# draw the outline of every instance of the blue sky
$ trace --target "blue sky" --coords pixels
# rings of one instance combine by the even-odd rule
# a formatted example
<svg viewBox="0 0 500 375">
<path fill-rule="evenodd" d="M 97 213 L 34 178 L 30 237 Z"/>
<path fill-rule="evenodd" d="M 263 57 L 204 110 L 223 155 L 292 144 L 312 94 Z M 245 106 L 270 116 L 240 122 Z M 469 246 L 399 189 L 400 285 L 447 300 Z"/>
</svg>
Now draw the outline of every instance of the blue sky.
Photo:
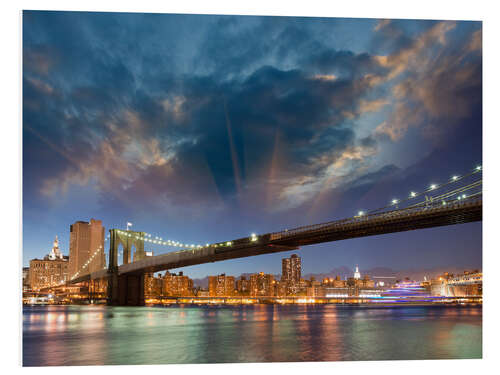
<svg viewBox="0 0 500 375">
<path fill-rule="evenodd" d="M 482 161 L 482 25 L 478 22 L 152 14 L 24 11 L 23 16 L 23 259 L 26 266 L 31 258 L 45 256 L 56 233 L 60 238 L 63 252 L 68 253 L 70 224 L 78 220 L 101 219 L 106 228 L 124 228 L 128 220 L 134 229 L 186 243 L 203 244 L 351 216 L 359 210 L 381 207 L 391 199 L 470 170 Z M 304 272 L 324 272 L 343 265 L 365 268 L 385 266 L 397 269 L 440 266 L 482 267 L 482 223 L 365 238 L 307 247 L 301 250 Z M 218 273 L 279 272 L 283 253 L 190 267 L 183 270 L 195 278 Z M 169 250 L 152 248 L 156 253 Z"/>
</svg>

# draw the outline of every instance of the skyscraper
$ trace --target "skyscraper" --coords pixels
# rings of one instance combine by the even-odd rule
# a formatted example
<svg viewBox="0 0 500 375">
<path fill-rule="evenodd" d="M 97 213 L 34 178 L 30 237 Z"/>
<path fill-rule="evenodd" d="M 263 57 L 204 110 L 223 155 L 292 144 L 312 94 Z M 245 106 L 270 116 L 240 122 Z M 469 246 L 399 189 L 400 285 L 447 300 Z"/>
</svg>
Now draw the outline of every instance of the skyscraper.
<svg viewBox="0 0 500 375">
<path fill-rule="evenodd" d="M 69 270 L 70 278 L 77 272 L 83 274 L 96 271 L 105 267 L 104 237 L 105 233 L 105 229 L 102 225 L 102 220 L 91 219 L 90 222 L 78 221 L 70 226 L 70 241 Z M 85 265 L 89 260 L 89 264 Z M 93 256 L 92 260 L 89 259 Z"/>
<path fill-rule="evenodd" d="M 282 259 L 282 274 L 281 281 L 287 284 L 287 294 L 295 294 L 298 290 L 301 277 L 301 258 L 294 254 L 289 258 Z"/>
<path fill-rule="evenodd" d="M 289 258 L 282 259 L 282 280 L 289 281 L 293 283 L 299 283 L 301 276 L 301 258 L 294 254 Z"/>
</svg>

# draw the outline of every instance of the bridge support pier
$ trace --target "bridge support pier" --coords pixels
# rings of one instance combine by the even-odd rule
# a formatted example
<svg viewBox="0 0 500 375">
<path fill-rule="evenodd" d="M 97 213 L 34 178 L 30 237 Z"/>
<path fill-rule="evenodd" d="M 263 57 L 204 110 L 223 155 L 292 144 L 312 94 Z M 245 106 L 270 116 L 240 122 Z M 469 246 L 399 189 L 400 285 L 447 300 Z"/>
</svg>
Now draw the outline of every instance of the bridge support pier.
<svg viewBox="0 0 500 375">
<path fill-rule="evenodd" d="M 113 306 L 145 306 L 144 289 L 144 274 L 120 275 L 116 272 L 113 272 L 108 279 L 108 297 L 107 304 Z"/>
</svg>

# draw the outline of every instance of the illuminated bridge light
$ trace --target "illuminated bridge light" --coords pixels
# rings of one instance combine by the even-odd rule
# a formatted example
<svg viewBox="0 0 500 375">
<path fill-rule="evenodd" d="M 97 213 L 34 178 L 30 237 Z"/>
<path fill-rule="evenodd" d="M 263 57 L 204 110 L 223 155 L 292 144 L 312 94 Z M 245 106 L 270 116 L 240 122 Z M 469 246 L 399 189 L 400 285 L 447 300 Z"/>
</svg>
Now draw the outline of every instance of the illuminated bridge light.
<svg viewBox="0 0 500 375">
<path fill-rule="evenodd" d="M 253 242 L 257 241 L 257 237 L 255 233 L 252 233 L 251 236 L 251 241 Z"/>
<path fill-rule="evenodd" d="M 397 204 L 398 203 L 398 199 L 393 199 L 392 202 L 392 204 Z"/>
<path fill-rule="evenodd" d="M 452 177 L 452 180 L 455 181 L 457 180 L 459 176 L 456 176 L 456 175 Z"/>
<path fill-rule="evenodd" d="M 363 216 L 364 215 L 364 211 L 359 211 L 358 214 L 358 216 Z"/>
<path fill-rule="evenodd" d="M 416 193 L 412 191 L 411 193 L 410 191 L 410 197 L 412 197 L 412 198 L 416 196 L 417 194 Z"/>
<path fill-rule="evenodd" d="M 466 194 L 463 194 L 462 197 L 464 200 L 466 198 Z"/>
<path fill-rule="evenodd" d="M 431 184 L 430 186 L 430 190 L 434 190 L 437 186 L 436 184 Z"/>
<path fill-rule="evenodd" d="M 478 171 L 482 169 L 482 165 L 481 167 L 480 165 L 476 167 L 477 172 Z"/>
</svg>

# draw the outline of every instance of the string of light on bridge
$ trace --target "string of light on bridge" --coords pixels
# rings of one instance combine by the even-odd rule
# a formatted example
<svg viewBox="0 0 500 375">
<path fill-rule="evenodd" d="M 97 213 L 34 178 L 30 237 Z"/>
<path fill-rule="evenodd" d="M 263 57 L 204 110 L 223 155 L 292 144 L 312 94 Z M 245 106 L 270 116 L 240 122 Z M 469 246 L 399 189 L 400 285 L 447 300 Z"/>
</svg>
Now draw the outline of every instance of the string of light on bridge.
<svg viewBox="0 0 500 375">
<path fill-rule="evenodd" d="M 153 235 L 149 233 L 145 233 L 144 237 L 130 232 L 122 230 L 116 230 L 119 234 L 135 238 L 135 239 L 150 243 L 159 245 L 168 246 L 187 248 L 200 248 L 204 246 L 200 245 L 190 244 L 181 243 L 181 242 L 168 239 L 164 239 L 157 236 L 153 237 Z M 109 234 L 107 238 L 109 240 Z M 208 246 L 209 244 L 205 245 Z"/>
<path fill-rule="evenodd" d="M 402 199 L 395 198 L 391 200 L 389 205 L 367 212 L 362 210 L 358 211 L 358 214 L 354 217 L 362 216 L 380 211 L 397 205 L 406 202 L 423 195 L 428 193 L 432 191 L 436 191 L 447 185 L 458 182 L 463 179 L 477 173 L 482 172 L 482 166 L 478 165 L 470 172 L 466 174 L 462 175 L 453 175 L 448 181 L 441 184 L 431 183 L 427 189 L 421 192 L 410 191 L 408 198 Z M 460 192 L 456 199 L 458 200 L 467 199 L 467 194 Z M 446 201 L 443 200 L 443 205 L 446 205 Z"/>
<path fill-rule="evenodd" d="M 215 243 L 205 243 L 205 245 L 195 244 L 188 244 L 177 241 L 162 238 L 157 236 L 153 237 L 153 235 L 149 233 L 144 233 L 144 237 L 127 231 L 121 230 L 117 230 L 118 233 L 125 236 L 135 238 L 135 239 L 153 244 L 164 246 L 174 247 L 178 247 L 186 249 L 198 249 L 206 247 L 211 247 L 232 246 L 232 241 L 228 241 Z M 250 241 L 254 242 L 258 240 L 258 236 L 254 233 L 250 234 Z M 106 239 L 109 239 L 109 235 L 108 235 Z"/>
<path fill-rule="evenodd" d="M 103 250 L 103 245 L 100 245 L 96 250 L 89 258 L 80 268 L 70 279 L 71 280 L 72 280 L 79 276 L 82 271 L 86 268 L 88 268 L 90 264 L 97 254 L 102 250 Z"/>
</svg>

